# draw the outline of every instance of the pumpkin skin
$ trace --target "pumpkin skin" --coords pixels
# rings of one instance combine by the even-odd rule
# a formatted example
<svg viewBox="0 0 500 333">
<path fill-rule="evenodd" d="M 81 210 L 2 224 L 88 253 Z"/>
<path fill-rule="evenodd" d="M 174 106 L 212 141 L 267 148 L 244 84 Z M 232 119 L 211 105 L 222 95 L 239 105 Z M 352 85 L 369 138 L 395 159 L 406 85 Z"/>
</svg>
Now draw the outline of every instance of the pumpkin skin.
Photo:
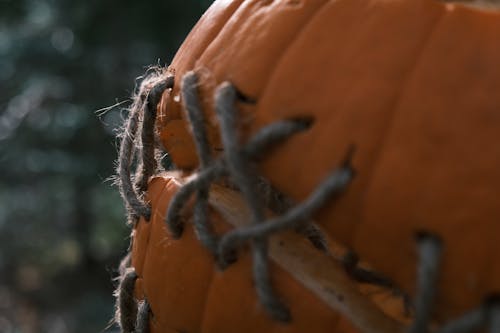
<svg viewBox="0 0 500 333">
<path fill-rule="evenodd" d="M 216 86 L 226 80 L 235 84 L 242 93 L 255 100 L 256 104 L 240 103 L 245 138 L 265 125 L 278 120 L 300 116 L 312 116 L 316 121 L 311 129 L 290 139 L 261 164 L 262 173 L 280 190 L 299 202 L 339 163 L 350 143 L 357 146 L 353 161 L 357 176 L 347 193 L 333 205 L 324 208 L 316 217 L 332 238 L 353 249 L 376 270 L 392 279 L 404 290 L 414 297 L 417 262 L 414 235 L 417 230 L 427 230 L 442 237 L 444 248 L 434 320 L 445 321 L 479 305 L 486 295 L 500 290 L 500 265 L 496 259 L 500 213 L 500 131 L 500 44 L 496 41 L 500 35 L 500 12 L 443 3 L 433 0 L 338 0 L 266 1 L 250 0 L 245 1 L 216 1 L 188 36 L 169 68 L 176 73 L 176 88 L 163 96 L 158 124 L 163 144 L 179 168 L 189 171 L 197 166 L 196 154 L 178 96 L 181 77 L 192 69 L 200 75 L 199 91 L 206 116 L 210 141 L 214 149 L 220 147 L 217 124 L 213 112 L 213 96 Z"/>
<path fill-rule="evenodd" d="M 357 332 L 345 318 L 333 311 L 276 265 L 271 266 L 272 278 L 281 297 L 290 307 L 293 318 L 291 323 L 284 324 L 271 319 L 260 304 L 254 292 L 251 269 L 251 257 L 248 251 L 242 253 L 237 262 L 223 271 L 217 270 L 213 258 L 197 239 L 190 222 L 179 240 L 172 239 L 164 221 L 166 208 L 179 187 L 178 178 L 167 176 L 158 176 L 150 181 L 148 196 L 152 206 L 152 216 L 148 223 L 142 217 L 134 229 L 132 252 L 132 264 L 138 276 L 135 288 L 136 298 L 141 299 L 146 298 L 150 304 L 152 312 L 150 323 L 151 332 L 201 332 L 206 333 L 259 332 L 327 332 L 352 333 Z M 213 213 L 211 217 L 218 232 L 228 231 L 229 226 Z"/>
</svg>

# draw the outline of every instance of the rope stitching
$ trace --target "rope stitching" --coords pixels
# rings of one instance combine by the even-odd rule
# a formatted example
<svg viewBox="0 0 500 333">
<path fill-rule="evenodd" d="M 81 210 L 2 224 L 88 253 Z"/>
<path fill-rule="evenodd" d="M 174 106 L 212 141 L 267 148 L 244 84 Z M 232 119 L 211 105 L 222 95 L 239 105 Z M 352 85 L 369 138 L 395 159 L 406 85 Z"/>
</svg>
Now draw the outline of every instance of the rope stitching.
<svg viewBox="0 0 500 333">
<path fill-rule="evenodd" d="M 351 164 L 353 148 L 349 148 L 343 163 L 336 169 L 301 203 L 294 205 L 257 173 L 255 165 L 273 147 L 294 135 L 310 128 L 312 120 L 307 118 L 282 120 L 263 127 L 243 145 L 239 144 L 236 104 L 243 96 L 234 86 L 227 82 L 218 87 L 215 97 L 215 110 L 219 121 L 224 151 L 219 158 L 213 160 L 205 126 L 205 121 L 197 90 L 198 78 L 194 72 L 189 72 L 183 77 L 181 91 L 185 111 L 191 127 L 200 163 L 198 172 L 185 183 L 172 198 L 167 211 L 165 221 L 174 238 L 181 237 L 185 222 L 181 213 L 182 209 L 190 198 L 195 195 L 194 214 L 194 226 L 198 239 L 215 257 L 221 268 L 225 268 L 235 260 L 236 250 L 248 241 L 251 245 L 253 264 L 253 275 L 259 300 L 271 316 L 279 321 L 288 322 L 291 318 L 289 310 L 275 293 L 269 276 L 268 259 L 268 237 L 284 230 L 291 229 L 301 233 L 318 249 L 328 252 L 328 248 L 321 232 L 310 220 L 313 214 L 326 203 L 340 195 L 347 187 L 355 174 Z M 156 173 L 158 167 L 155 132 L 156 109 L 164 90 L 173 87 L 174 77 L 165 73 L 164 69 L 155 68 L 144 78 L 134 96 L 134 101 L 129 110 L 129 117 L 123 130 L 118 163 L 119 189 L 128 211 L 129 221 L 136 222 L 141 215 L 148 221 L 152 210 L 144 200 L 149 178 Z M 420 259 L 418 270 L 414 320 L 408 329 L 408 333 L 429 333 L 442 249 L 442 244 L 438 236 L 421 231 L 417 236 Z M 231 230 L 222 236 L 216 235 L 208 219 L 208 196 L 211 183 L 228 178 L 240 190 L 250 209 L 252 222 L 250 226 Z M 146 299 L 137 303 L 133 295 L 134 287 L 137 276 L 127 256 L 121 267 L 122 274 L 117 292 L 117 320 L 123 333 L 149 333 L 150 306 Z M 500 302 L 498 297 L 492 297 L 481 306 L 447 323 L 437 330 L 438 333 L 461 333 L 472 332 L 487 325 L 490 333 L 500 333 Z M 393 282 L 374 272 L 357 267 L 358 258 L 355 253 L 347 253 L 344 264 L 347 273 L 355 280 L 395 288 Z M 133 181 L 130 169 L 137 158 L 137 173 Z M 265 209 L 271 209 L 276 216 L 268 218 Z"/>
<path fill-rule="evenodd" d="M 145 77 L 136 93 L 133 97 L 133 102 L 129 110 L 129 117 L 122 132 L 117 171 L 118 175 L 118 184 L 120 193 L 125 203 L 128 213 L 129 219 L 129 223 L 135 222 L 141 215 L 148 221 L 151 213 L 149 205 L 144 201 L 143 197 L 146 190 L 149 177 L 155 173 L 157 165 L 155 154 L 155 143 L 154 125 L 156 117 L 156 108 L 159 101 L 164 90 L 173 87 L 174 81 L 174 76 L 164 76 L 162 68 L 157 70 Z M 139 170 L 135 185 L 131 176 L 131 169 L 136 153 L 137 148 L 142 151 L 137 169 Z M 142 124 L 142 129 L 140 134 L 141 142 L 137 142 L 138 132 Z"/>
<path fill-rule="evenodd" d="M 236 102 L 239 95 L 235 87 L 227 82 L 220 85 L 215 96 L 215 109 L 219 121 L 222 141 L 224 147 L 223 154 L 219 159 L 212 161 L 204 123 L 204 118 L 197 93 L 197 76 L 193 71 L 184 76 L 181 89 L 186 112 L 191 125 L 200 162 L 198 174 L 181 187 L 171 201 L 166 216 L 166 222 L 175 238 L 181 237 L 184 222 L 182 218 L 181 210 L 192 195 L 196 193 L 194 212 L 194 221 L 195 229 L 200 240 L 215 256 L 223 268 L 233 262 L 236 249 L 244 243 L 250 241 L 252 250 L 254 282 L 260 302 L 273 318 L 287 323 L 291 317 L 289 310 L 276 295 L 271 283 L 268 264 L 267 239 L 270 235 L 287 229 L 294 229 L 304 234 L 319 249 L 328 250 L 323 237 L 317 227 L 307 222 L 315 211 L 326 203 L 328 199 L 343 191 L 354 175 L 350 162 L 351 151 L 340 169 L 334 171 L 305 202 L 287 210 L 284 215 L 273 218 L 267 218 L 265 213 L 268 203 L 262 201 L 262 187 L 269 189 L 258 175 L 252 162 L 260 159 L 269 148 L 297 133 L 308 129 L 312 123 L 310 119 L 298 119 L 278 121 L 261 129 L 241 148 L 239 144 Z M 251 211 L 251 226 L 230 231 L 220 237 L 215 236 L 207 220 L 208 190 L 211 183 L 226 176 L 230 177 L 231 182 L 240 190 Z"/>
<path fill-rule="evenodd" d="M 156 147 L 155 126 L 157 106 L 164 91 L 173 87 L 174 77 L 170 75 L 165 75 L 165 69 L 154 67 L 148 70 L 133 97 L 133 102 L 129 109 L 129 116 L 122 131 L 117 171 L 118 177 L 118 187 L 127 209 L 128 223 L 135 225 L 142 215 L 147 222 L 150 218 L 151 209 L 144 199 L 150 177 L 157 172 L 158 166 Z M 131 257 L 129 252 L 120 265 L 120 281 L 116 293 L 117 300 L 115 320 L 123 333 L 140 333 L 149 332 L 149 304 L 146 300 L 139 303 L 135 300 L 134 293 L 135 282 L 138 277 L 131 265 Z M 131 169 L 135 159 L 137 159 L 135 182 L 132 178 Z"/>
<path fill-rule="evenodd" d="M 134 297 L 134 291 L 135 283 L 137 279 L 137 274 L 133 268 L 128 268 L 125 273 L 121 279 L 120 284 L 118 289 L 117 302 L 118 306 L 117 311 L 117 321 L 123 333 L 134 333 L 137 315 L 137 303 Z"/>
</svg>

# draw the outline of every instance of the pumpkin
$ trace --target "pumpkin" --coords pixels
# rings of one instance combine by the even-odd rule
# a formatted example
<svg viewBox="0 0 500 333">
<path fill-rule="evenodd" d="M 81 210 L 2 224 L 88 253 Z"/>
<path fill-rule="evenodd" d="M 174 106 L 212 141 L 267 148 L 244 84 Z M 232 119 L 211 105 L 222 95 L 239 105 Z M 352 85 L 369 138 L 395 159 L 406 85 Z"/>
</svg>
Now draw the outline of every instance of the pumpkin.
<svg viewBox="0 0 500 333">
<path fill-rule="evenodd" d="M 322 0 L 230 1 L 216 0 L 188 36 L 167 70 L 168 75 L 176 75 L 173 88 L 165 91 L 158 105 L 157 130 L 163 146 L 182 175 L 152 178 L 147 195 L 152 214 L 149 223 L 143 216 L 135 225 L 132 241 L 132 264 L 137 274 L 135 290 L 137 299 L 148 299 L 152 314 L 151 329 L 156 332 L 183 331 L 191 332 L 274 331 L 353 331 L 352 325 L 361 328 L 345 311 L 342 315 L 326 307 L 316 296 L 273 263 L 270 272 L 278 293 L 290 307 L 293 319 L 289 324 L 277 323 L 266 316 L 253 291 L 248 252 L 242 251 L 238 261 L 223 271 L 218 271 L 213 259 L 196 238 L 189 222 L 179 239 L 173 236 L 164 223 L 167 207 L 185 177 L 195 173 L 201 165 L 181 94 L 182 78 L 190 71 L 198 76 L 197 88 L 211 157 L 218 158 L 225 148 L 215 107 L 217 88 L 228 81 L 237 88 L 241 141 L 246 142 L 266 126 L 284 120 L 312 118 L 311 128 L 289 138 L 259 163 L 259 171 L 275 188 L 295 202 L 303 202 L 343 160 L 347 147 L 354 145 L 356 149 L 351 161 L 357 176 L 344 194 L 321 209 L 314 217 L 334 244 L 350 249 L 412 299 L 419 299 L 419 260 L 414 238 L 422 230 L 441 240 L 442 260 L 428 270 L 438 270 L 432 320 L 438 327 L 481 305 L 485 298 L 500 290 L 500 266 L 496 258 L 500 213 L 500 146 L 495 144 L 500 135 L 500 69 L 497 63 L 500 56 L 500 14 L 496 6 L 476 5 L 428 0 Z M 210 217 L 220 235 L 232 230 L 212 208 Z"/>
<path fill-rule="evenodd" d="M 282 269 L 276 265 L 272 265 L 272 274 L 281 297 L 290 305 L 293 319 L 288 325 L 274 320 L 267 315 L 254 294 L 249 253 L 245 253 L 239 257 L 238 261 L 223 271 L 216 269 L 212 255 L 200 244 L 189 222 L 181 238 L 177 240 L 172 238 L 166 228 L 164 220 L 168 204 L 183 182 L 182 178 L 170 174 L 153 178 L 150 183 L 148 193 L 152 206 L 152 216 L 148 223 L 142 217 L 134 232 L 131 262 L 138 277 L 135 283 L 135 295 L 137 299 L 147 299 L 150 305 L 152 314 L 150 325 L 151 332 L 307 332 L 357 332 L 345 318 L 334 312 Z M 230 227 L 212 210 L 210 219 L 216 222 L 216 229 L 222 232 Z"/>
</svg>

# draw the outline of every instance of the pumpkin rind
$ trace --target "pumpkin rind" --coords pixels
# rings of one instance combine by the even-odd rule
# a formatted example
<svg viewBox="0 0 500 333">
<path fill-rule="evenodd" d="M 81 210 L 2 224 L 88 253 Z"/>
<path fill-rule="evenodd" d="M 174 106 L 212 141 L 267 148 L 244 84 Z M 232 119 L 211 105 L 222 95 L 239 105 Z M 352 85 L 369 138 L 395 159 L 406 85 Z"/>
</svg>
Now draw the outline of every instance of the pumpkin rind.
<svg viewBox="0 0 500 333">
<path fill-rule="evenodd" d="M 334 312 L 281 269 L 272 265 L 272 275 L 280 295 L 291 308 L 294 320 L 288 324 L 279 323 L 270 318 L 255 297 L 251 271 L 251 259 L 248 253 L 243 254 L 236 263 L 223 271 L 218 271 L 213 258 L 197 239 L 190 224 L 187 224 L 182 237 L 178 240 L 172 239 L 164 221 L 165 211 L 170 200 L 180 186 L 176 179 L 168 176 L 152 178 L 149 197 L 153 198 L 151 220 L 147 223 L 142 217 L 137 225 L 133 241 L 132 262 L 138 275 L 135 294 L 149 301 L 152 311 L 150 326 L 152 332 L 178 332 L 233 333 L 238 326 L 238 332 L 328 332 L 351 333 L 356 331 L 346 319 Z M 218 231 L 230 228 L 213 213 L 210 218 L 216 223 Z M 142 258 L 146 258 L 141 268 Z"/>
<path fill-rule="evenodd" d="M 175 85 L 173 91 L 166 91 L 162 100 L 159 106 L 159 110 L 168 110 L 168 112 L 160 112 L 158 116 L 158 127 L 165 130 L 160 130 L 160 135 L 164 146 L 170 154 L 175 165 L 182 169 L 191 169 L 195 167 L 197 163 L 197 157 L 195 151 L 194 143 L 189 132 L 188 125 L 182 110 L 179 88 L 181 78 L 177 76 Z M 225 25 L 227 20 L 231 17 L 242 2 L 242 0 L 236 1 L 216 1 L 205 13 L 200 19 L 177 52 L 174 60 L 175 66 L 171 66 L 171 70 L 174 72 L 184 73 L 194 66 L 196 60 L 205 50 Z"/>
<path fill-rule="evenodd" d="M 376 269 L 392 279 L 410 294 L 414 294 L 416 263 L 414 233 L 422 228 L 438 234 L 444 241 L 443 265 L 438 290 L 437 320 L 446 320 L 478 305 L 487 294 L 500 290 L 500 266 L 495 261 L 500 213 L 500 145 L 495 144 L 500 137 L 500 43 L 500 13 L 444 4 L 434 0 L 372 0 L 340 0 L 336 1 L 217 1 L 183 45 L 170 66 L 176 73 L 177 88 L 162 101 L 160 130 L 163 139 L 168 135 L 168 118 L 184 120 L 177 97 L 181 77 L 189 70 L 195 70 L 202 78 L 200 87 L 212 147 L 219 147 L 217 125 L 213 116 L 213 90 L 221 81 L 230 80 L 245 94 L 257 101 L 256 105 L 241 105 L 247 136 L 263 126 L 277 120 L 299 116 L 314 116 L 315 124 L 308 132 L 294 137 L 262 163 L 263 174 L 279 189 L 296 200 L 302 200 L 340 160 L 350 143 L 358 147 L 353 162 L 358 175 L 348 193 L 335 204 L 322 210 L 317 219 L 329 232 L 330 236 L 356 251 Z M 171 151 L 174 162 L 181 168 L 190 169 L 196 167 L 195 148 L 188 148 L 194 158 L 179 158 Z M 203 22 L 211 23 L 205 31 Z"/>
</svg>

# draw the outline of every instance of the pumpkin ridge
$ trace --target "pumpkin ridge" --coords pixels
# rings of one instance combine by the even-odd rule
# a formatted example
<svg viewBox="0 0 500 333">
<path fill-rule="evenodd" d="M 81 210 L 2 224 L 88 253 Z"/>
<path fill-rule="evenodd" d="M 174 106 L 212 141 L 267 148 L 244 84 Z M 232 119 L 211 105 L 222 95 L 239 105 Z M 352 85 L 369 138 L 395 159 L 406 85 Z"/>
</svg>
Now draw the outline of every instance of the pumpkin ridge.
<svg viewBox="0 0 500 333">
<path fill-rule="evenodd" d="M 204 54 L 207 49 L 217 37 L 226 25 L 229 20 L 242 4 L 243 0 L 234 1 L 223 8 L 217 8 L 221 7 L 220 3 L 214 2 L 200 19 L 190 32 L 167 68 L 174 73 L 181 72 L 193 67 L 197 60 Z M 177 75 L 173 89 L 165 91 L 161 99 L 158 109 L 158 129 L 160 133 L 164 131 L 164 129 L 171 121 L 182 120 L 184 119 L 181 112 L 171 103 L 171 99 L 178 93 L 180 84 L 179 79 L 181 75 Z M 208 20 L 213 21 L 215 16 L 223 14 L 216 10 L 223 12 L 225 21 L 219 26 L 214 24 L 213 30 L 203 36 L 201 27 Z M 191 56 L 186 56 L 186 50 L 189 50 Z M 193 47 L 197 51 L 193 52 Z M 172 111 L 170 108 L 174 106 Z"/>
<path fill-rule="evenodd" d="M 330 1 L 326 1 L 318 7 L 310 17 L 306 24 L 305 24 L 299 29 L 294 37 L 290 41 L 279 57 L 278 56 L 274 64 L 279 64 L 284 56 L 285 57 L 288 52 L 295 43 L 296 41 L 306 29 L 318 15 L 326 6 Z M 267 82 L 264 86 L 262 90 L 263 92 L 266 91 L 267 87 L 272 80 L 273 76 L 274 76 L 276 71 L 279 66 L 275 66 L 269 74 Z M 257 104 L 258 109 L 258 104 L 260 99 L 258 99 Z"/>
<path fill-rule="evenodd" d="M 145 261 L 149 247 L 149 241 L 151 233 L 151 222 L 158 212 L 152 209 L 150 221 L 146 221 L 141 217 L 137 224 L 134 228 L 134 233 L 131 239 L 131 250 L 132 254 L 131 261 L 132 266 L 135 267 L 138 277 L 142 279 L 142 274 Z M 166 185 L 159 185 L 162 186 L 158 196 L 155 195 L 153 199 L 150 201 L 151 207 L 155 207 L 160 197 L 163 195 Z M 150 192 L 153 182 L 163 182 L 160 177 L 155 177 L 150 180 L 148 187 L 148 196 L 151 196 Z M 144 238 L 146 239 L 140 239 L 141 243 L 146 245 L 140 245 L 138 239 L 136 239 L 138 234 L 141 234 L 145 232 L 146 229 L 147 234 Z M 142 256 L 138 257 L 139 253 Z"/>
<path fill-rule="evenodd" d="M 211 75 L 213 75 L 222 81 L 227 80 L 235 84 L 226 71 L 219 73 L 219 69 L 211 64 L 207 64 L 207 59 L 212 63 L 217 63 L 217 59 L 221 59 L 222 63 L 224 58 L 228 56 L 224 49 L 215 52 L 211 50 L 213 42 L 220 36 L 218 34 L 211 42 L 197 59 L 192 69 L 195 71 L 208 69 Z M 268 83 L 275 69 L 288 49 L 293 43 L 312 19 L 329 1 L 327 0 L 314 0 L 309 3 L 321 2 L 316 8 L 311 10 L 310 16 L 301 16 L 304 18 L 305 24 L 297 27 L 295 35 L 293 37 L 283 39 L 288 41 L 279 55 L 275 57 L 274 63 L 267 72 L 268 74 Z M 255 1 L 256 2 L 249 2 L 247 7 L 240 10 L 243 12 L 239 18 L 234 22 L 238 22 L 231 27 L 233 35 L 244 32 L 247 28 L 245 24 L 245 19 L 253 19 L 262 8 L 270 6 L 271 4 Z M 265 91 L 267 83 L 262 86 L 260 94 Z M 219 31 L 223 32 L 227 24 L 233 17 L 224 24 L 224 27 Z M 279 4 L 272 4 L 276 7 L 281 6 L 282 4 L 278 3 Z M 252 96 L 250 97 L 258 99 L 261 96 Z M 284 2 L 283 6 L 287 6 Z M 222 38 L 226 38 L 224 35 Z M 218 77 L 221 74 L 222 76 Z"/>
<path fill-rule="evenodd" d="M 190 68 L 194 67 L 199 58 L 200 59 L 213 42 L 220 34 L 231 18 L 238 10 L 244 2 L 243 0 L 237 0 L 241 2 L 233 1 L 233 3 L 237 3 L 234 9 L 228 11 L 226 20 L 219 27 L 215 28 L 211 35 L 206 37 L 211 37 L 203 41 L 203 47 L 197 46 L 195 47 L 200 47 L 199 53 L 191 56 L 192 59 L 189 59 L 186 63 L 182 63 L 181 66 L 185 68 Z M 191 48 L 190 43 L 185 45 L 186 42 L 190 42 L 192 38 L 190 39 L 189 37 L 195 36 L 199 29 L 202 24 L 202 19 L 206 20 L 207 16 L 204 14 L 200 20 L 191 31 L 185 41 L 181 46 L 179 50 L 180 51 L 184 51 L 185 48 Z M 171 65 L 174 71 L 177 69 L 175 65 L 178 59 L 183 55 L 182 52 L 178 52 L 172 61 Z M 207 11 L 206 14 L 207 14 L 216 6 L 220 5 L 218 2 L 214 2 Z M 177 92 L 179 84 L 177 84 L 174 88 Z M 227 5 L 228 9 L 231 5 Z"/>
<path fill-rule="evenodd" d="M 368 146 L 364 141 L 364 137 L 361 131 L 357 132 L 362 126 L 353 126 L 353 118 L 348 118 L 348 114 L 356 113 L 356 109 L 346 112 L 343 104 L 352 105 L 353 98 L 344 96 L 340 97 L 339 93 L 335 93 L 335 100 L 336 106 L 340 109 L 332 110 L 326 107 L 318 116 L 317 123 L 318 127 L 313 127 L 311 131 L 302 134 L 303 138 L 299 137 L 292 139 L 295 142 L 284 144 L 282 148 L 276 152 L 279 157 L 273 156 L 268 160 L 264 161 L 261 165 L 265 175 L 270 178 L 274 185 L 284 192 L 291 193 L 296 199 L 301 197 L 302 194 L 298 193 L 292 187 L 287 185 L 288 180 L 284 177 L 275 175 L 272 170 L 279 170 L 282 166 L 277 162 L 283 156 L 289 157 L 294 149 L 293 147 L 307 143 L 307 147 L 321 147 L 326 141 L 325 126 L 321 124 L 329 123 L 333 128 L 347 118 L 350 123 L 346 124 L 348 129 L 354 130 L 352 137 L 348 131 L 343 131 L 339 142 L 335 141 L 335 150 L 340 152 L 345 150 L 349 144 L 356 143 L 359 139 L 359 154 L 357 153 L 355 157 L 355 166 L 358 166 L 357 161 L 361 161 L 362 170 L 370 170 L 372 167 L 372 163 L 374 152 L 371 142 Z M 289 51 L 277 70 L 280 73 L 273 75 L 269 83 L 268 91 L 263 95 L 260 101 L 259 108 L 255 111 L 258 115 L 256 125 L 252 125 L 251 131 L 255 131 L 259 126 L 284 117 L 301 115 L 299 109 L 305 109 L 316 115 L 315 109 L 307 109 L 307 105 L 300 103 L 300 99 L 307 100 L 311 98 L 307 96 L 302 97 L 299 89 L 294 89 L 293 85 L 294 76 L 286 73 L 293 72 L 288 68 L 300 68 L 301 65 L 300 56 L 304 49 L 310 49 L 314 47 L 313 43 L 306 44 L 303 39 L 301 42 L 295 42 L 292 46 L 295 50 L 292 52 Z M 366 126 L 369 131 L 370 139 L 377 142 L 382 133 L 380 129 L 385 127 L 387 121 L 385 115 L 385 108 L 391 105 L 391 102 L 397 94 L 399 77 L 404 76 L 414 56 L 418 51 L 417 47 L 429 32 L 430 25 L 434 22 L 441 12 L 439 6 L 434 6 L 427 1 L 414 1 L 412 6 L 405 5 L 405 1 L 392 1 L 399 6 L 386 9 L 381 8 L 377 9 L 378 16 L 383 15 L 387 12 L 392 18 L 396 18 L 395 13 L 401 17 L 402 13 L 419 11 L 430 13 L 426 19 L 427 23 L 422 26 L 418 25 L 417 36 L 416 42 L 407 43 L 401 51 L 395 54 L 401 54 L 404 58 L 398 58 L 397 64 L 398 72 L 393 71 L 389 72 L 389 76 L 387 80 L 379 80 L 386 85 L 389 92 L 382 91 L 386 97 L 383 109 L 379 108 L 380 105 L 376 104 L 376 110 L 371 113 L 360 104 L 355 104 L 363 109 L 361 111 L 369 117 L 380 115 L 381 120 L 375 121 L 381 125 Z M 340 216 L 343 220 L 336 226 L 329 229 L 337 229 L 340 233 L 339 241 L 349 246 L 352 239 L 354 239 L 354 232 L 348 225 L 353 225 L 363 221 L 356 213 L 359 207 L 362 207 L 362 195 L 358 194 L 365 188 L 365 176 L 360 176 L 357 181 L 356 187 L 352 189 L 359 199 L 353 199 L 353 194 L 349 192 L 347 210 L 343 204 Z M 354 45 L 363 45 L 367 44 L 362 38 L 358 38 L 358 31 L 356 27 L 359 23 L 352 19 L 348 21 L 356 22 L 350 26 L 345 28 L 352 32 L 349 38 L 341 39 L 338 49 L 338 52 L 331 50 L 324 50 L 324 52 L 336 52 L 339 56 L 335 55 L 335 60 L 328 62 L 342 64 L 353 56 L 352 50 L 365 51 Z M 321 10 L 324 17 L 313 21 L 318 23 L 314 24 L 304 36 L 314 35 L 318 33 L 318 26 L 321 26 L 323 22 L 328 20 L 327 17 L 337 13 L 341 19 L 342 15 L 350 18 L 352 9 L 343 2 L 328 2 L 328 10 Z M 311 163 L 311 167 L 325 175 L 328 168 L 333 168 L 341 157 L 337 154 L 327 154 L 336 158 L 323 158 L 316 160 L 316 163 Z M 312 178 L 305 174 L 298 168 L 292 166 L 293 172 L 286 173 L 292 180 L 294 174 L 298 176 L 299 187 L 303 185 L 308 189 L 312 189 L 312 184 L 319 184 L 322 178 L 318 177 L 311 182 L 301 180 Z M 301 96 L 296 98 L 288 97 L 273 96 L 275 92 L 279 92 L 286 87 L 292 88 L 293 96 Z M 411 38 L 412 29 L 406 28 L 406 34 L 395 34 L 394 42 L 402 38 Z M 372 26 L 376 29 L 381 25 L 376 15 L 372 16 L 367 14 L 365 19 L 370 19 L 371 23 L 375 22 L 377 25 Z M 355 85 L 352 85 L 352 89 L 341 90 L 346 94 L 351 95 L 351 90 L 353 96 L 360 95 Z M 314 66 L 313 57 L 306 54 L 304 63 L 304 66 Z M 364 60 L 360 62 L 354 59 L 363 66 L 367 63 L 380 64 L 386 67 L 385 63 L 379 61 L 371 62 Z M 395 44 L 385 44 L 385 50 L 397 49 Z M 355 8 L 365 8 L 366 3 L 362 1 L 358 1 Z M 326 37 L 329 33 L 323 33 L 320 40 L 325 43 L 330 40 Z M 347 72 L 341 73 L 342 77 L 334 81 L 334 79 L 329 80 L 328 82 L 341 82 Z M 315 157 L 307 151 L 300 157 L 307 161 L 308 156 Z M 354 222 L 344 214 L 348 211 L 355 216 Z M 296 85 L 302 89 L 308 89 L 300 81 Z M 416 52 L 408 58 L 405 54 L 414 49 Z M 349 69 L 351 76 L 356 76 L 356 72 L 354 68 Z M 277 100 L 286 104 L 280 110 L 280 103 L 271 102 Z M 385 36 L 376 33 L 373 37 L 381 39 Z M 325 88 L 322 95 L 327 95 L 331 92 Z M 281 87 L 284 78 L 287 82 L 282 89 Z M 296 163 L 287 158 L 286 163 Z M 315 106 L 324 107 L 319 101 Z M 363 78 L 374 79 L 366 74 Z M 384 75 L 385 72 L 378 71 L 379 75 Z M 314 87 L 316 91 L 319 91 L 319 85 Z M 328 218 L 332 217 L 333 214 L 329 211 Z M 321 137 L 313 133 L 323 133 Z M 360 32 L 368 33 L 366 28 Z M 312 80 L 306 74 L 306 80 Z M 358 186 L 362 180 L 363 187 Z M 287 58 L 295 59 L 287 62 Z M 325 75 L 319 71 L 318 75 Z M 289 96 L 291 95 L 288 93 L 282 95 Z M 295 107 L 298 101 L 299 108 Z M 370 150 L 365 150 L 367 145 Z M 344 45 L 347 39 L 349 43 Z M 370 69 L 364 67 L 365 71 Z M 343 53 L 343 49 L 348 50 Z M 351 88 L 350 81 L 348 87 Z M 322 168 L 316 166 L 323 165 Z M 319 174 L 317 171 L 312 173 Z M 342 126 L 337 126 L 341 129 Z M 335 65 L 334 68 L 339 66 Z"/>
<path fill-rule="evenodd" d="M 200 326 L 200 315 L 204 311 L 202 307 L 203 301 L 202 297 L 206 294 L 209 284 L 203 277 L 207 277 L 213 270 L 212 266 L 207 264 L 211 257 L 207 252 L 197 241 L 191 223 L 187 226 L 184 237 L 177 240 L 172 238 L 164 221 L 164 214 L 160 213 L 155 216 L 148 255 L 148 260 L 145 265 L 144 274 L 146 278 L 144 284 L 145 293 L 148 298 L 153 314 L 157 312 L 159 320 L 156 324 L 162 330 L 167 326 L 182 331 L 196 332 Z M 164 212 L 170 201 L 182 184 L 178 180 L 175 176 L 165 174 L 161 176 L 166 186 L 157 206 L 158 212 Z M 199 268 L 199 274 L 191 275 L 187 274 L 188 267 Z M 190 245 L 195 245 L 193 251 L 187 251 L 183 248 Z M 169 306 L 161 300 L 172 297 Z M 166 270 L 162 274 L 156 275 L 156 269 Z M 175 310 L 180 311 L 180 318 L 171 312 Z M 192 302 L 193 296 L 200 296 L 199 301 Z M 163 314 L 168 314 L 166 318 L 162 318 Z"/>
<path fill-rule="evenodd" d="M 245 2 L 242 0 L 236 7 L 228 17 L 228 18 L 220 27 L 216 33 L 214 33 L 213 37 L 206 44 L 206 45 L 200 54 L 196 57 L 192 63 L 192 68 L 197 68 L 197 65 L 199 61 L 217 38 L 218 38 L 220 34 L 224 29 L 233 16 L 241 7 L 241 5 Z"/>
<path fill-rule="evenodd" d="M 422 47 L 419 48 L 420 52 L 416 55 L 415 60 L 411 66 L 409 66 L 409 70 L 404 82 L 394 100 L 390 113 L 389 121 L 383 132 L 383 134 L 379 140 L 378 148 L 373 158 L 373 165 L 369 173 L 371 174 L 367 178 L 367 183 L 364 185 L 366 190 L 364 195 L 365 199 L 362 200 L 362 212 L 366 212 L 365 205 L 366 207 L 366 194 L 371 186 L 377 173 L 378 166 L 380 161 L 389 137 L 389 134 L 395 122 L 395 117 L 398 112 L 401 98 L 402 98 L 407 90 L 407 86 L 416 70 L 423 55 L 428 48 L 429 43 L 436 30 L 437 27 L 444 17 L 446 13 L 443 9 L 440 14 L 436 19 L 433 26 L 429 31 L 428 35 L 422 42 Z M 358 233 L 357 230 L 363 222 L 368 219 L 361 217 L 361 223 L 357 224 L 353 227 L 352 238 L 351 243 L 355 245 Z M 385 274 L 387 272 L 381 272 Z"/>
<path fill-rule="evenodd" d="M 155 199 L 155 203 L 151 202 L 151 206 L 153 210 L 149 223 L 150 223 L 148 231 L 147 240 L 147 244 L 146 244 L 143 256 L 142 263 L 140 270 L 133 264 L 132 266 L 135 267 L 138 275 L 138 279 L 144 279 L 144 267 L 146 266 L 147 260 L 151 257 L 149 254 L 151 247 L 151 243 L 150 241 L 152 225 L 159 212 L 157 205 L 160 199 L 163 195 L 166 188 L 169 182 L 168 178 L 161 181 L 164 181 L 163 187 L 159 195 Z M 142 296 L 146 299 L 148 299 L 145 285 L 144 283 L 139 287 L 143 290 L 135 290 L 140 293 L 137 294 Z M 154 314 L 154 305 L 150 303 L 150 311 Z M 140 223 L 144 223 L 141 218 Z M 137 289 L 137 283 L 136 286 Z"/>
<path fill-rule="evenodd" d="M 219 38 L 220 34 L 224 31 L 228 24 L 240 10 L 243 12 L 247 11 L 252 12 L 251 8 L 245 8 L 241 6 L 244 2 L 243 0 L 228 19 L 221 27 L 221 28 L 211 41 L 207 45 L 204 49 L 202 53 L 195 59 L 192 67 L 193 69 L 204 68 L 203 64 L 200 65 L 200 61 L 206 54 L 211 48 L 214 42 Z M 244 22 L 238 22 L 242 20 L 236 20 L 239 24 L 237 28 L 233 27 L 234 30 L 238 31 L 241 26 Z M 220 57 L 224 52 L 220 51 L 214 57 Z M 248 7 L 254 6 L 256 3 L 249 3 Z"/>
<path fill-rule="evenodd" d="M 165 190 L 168 184 L 168 179 L 166 182 L 165 180 L 163 187 L 158 196 L 156 196 L 154 201 L 151 201 L 151 207 L 155 207 L 152 213 L 151 220 L 148 222 L 144 222 L 141 218 L 141 223 L 151 223 L 152 225 L 153 220 L 159 213 L 157 206 L 159 199 L 162 197 Z M 144 256 L 144 260 L 142 260 L 142 265 L 140 268 L 140 272 L 138 272 L 138 277 L 141 278 L 143 277 L 142 271 L 146 261 L 149 256 L 148 256 L 150 248 L 150 244 L 151 226 L 148 231 L 147 241 L 146 248 Z M 137 267 L 134 266 L 137 271 Z"/>
</svg>

